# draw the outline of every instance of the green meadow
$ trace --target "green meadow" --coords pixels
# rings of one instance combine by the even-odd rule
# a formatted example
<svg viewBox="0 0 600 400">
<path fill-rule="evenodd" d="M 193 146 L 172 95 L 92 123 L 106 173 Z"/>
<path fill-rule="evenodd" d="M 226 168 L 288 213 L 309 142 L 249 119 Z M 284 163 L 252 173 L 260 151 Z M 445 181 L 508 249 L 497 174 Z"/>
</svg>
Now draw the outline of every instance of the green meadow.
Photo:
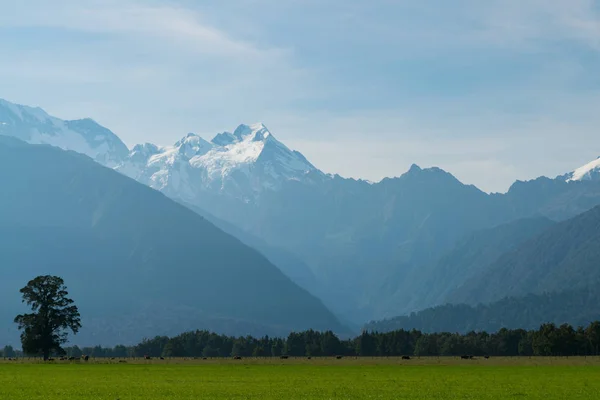
<svg viewBox="0 0 600 400">
<path fill-rule="evenodd" d="M 507 358 L 468 360 L 453 358 L 426 358 L 407 360 L 378 358 L 322 359 L 287 359 L 197 360 L 99 360 L 45 363 L 25 360 L 0 362 L 0 399 L 100 399 L 104 400 L 147 399 L 546 399 L 600 399 L 600 358 Z"/>
</svg>

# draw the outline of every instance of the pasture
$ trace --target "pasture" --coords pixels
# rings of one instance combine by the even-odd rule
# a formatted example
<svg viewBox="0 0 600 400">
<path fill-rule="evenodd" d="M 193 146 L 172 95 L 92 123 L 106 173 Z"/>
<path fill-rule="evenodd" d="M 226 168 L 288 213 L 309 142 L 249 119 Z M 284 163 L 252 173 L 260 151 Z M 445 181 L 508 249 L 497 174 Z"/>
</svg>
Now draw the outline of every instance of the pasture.
<svg viewBox="0 0 600 400">
<path fill-rule="evenodd" d="M 332 358 L 294 359 L 190 360 L 178 359 L 156 360 L 99 360 L 46 363 L 28 360 L 0 361 L 0 399 L 97 399 L 101 400 L 150 399 L 543 399 L 600 399 L 600 359 L 595 357 L 547 358 L 499 358 L 468 360 L 434 357 L 406 360 L 395 358 L 346 358 L 339 360 Z"/>
</svg>

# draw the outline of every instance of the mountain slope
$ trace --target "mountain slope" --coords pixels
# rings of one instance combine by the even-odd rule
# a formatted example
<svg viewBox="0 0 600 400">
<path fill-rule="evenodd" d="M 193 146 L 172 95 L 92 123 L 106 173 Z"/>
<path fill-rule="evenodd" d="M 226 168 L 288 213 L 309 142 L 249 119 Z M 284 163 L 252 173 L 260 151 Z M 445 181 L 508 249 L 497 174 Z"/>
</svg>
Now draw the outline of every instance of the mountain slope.
<svg viewBox="0 0 600 400">
<path fill-rule="evenodd" d="M 412 306 L 413 310 L 443 304 L 449 294 L 458 288 L 467 280 L 488 267 L 506 252 L 515 248 L 522 243 L 554 225 L 552 221 L 544 217 L 521 219 L 490 228 L 470 233 L 460 240 L 456 246 L 433 263 L 420 268 L 408 279 L 415 287 L 414 293 L 423 293 L 418 299 L 409 297 L 406 301 L 408 306 Z M 418 308 L 414 304 L 418 304 Z"/>
<path fill-rule="evenodd" d="M 402 329 L 409 330 L 416 329 L 427 333 L 440 332 L 452 332 L 467 333 L 471 331 L 479 331 L 496 332 L 502 328 L 513 329 L 537 329 L 543 323 L 554 323 L 558 325 L 568 323 L 574 326 L 587 326 L 592 321 L 600 319 L 600 291 L 593 287 L 583 289 L 563 291 L 559 293 L 531 294 L 521 297 L 506 298 L 487 305 L 470 306 L 463 304 L 448 304 L 426 309 L 406 316 L 397 317 L 379 321 L 372 321 L 363 327 L 369 331 L 387 332 Z"/>
<path fill-rule="evenodd" d="M 4 182 L 0 196 L 0 250 L 4 280 L 0 280 L 3 305 L 0 320 L 5 328 L 19 308 L 18 289 L 36 274 L 49 273 L 62 275 L 81 308 L 85 323 L 89 317 L 91 325 L 101 326 L 110 336 L 96 337 L 96 341 L 104 343 L 139 340 L 143 335 L 174 333 L 190 327 L 227 330 L 231 334 L 259 333 L 280 334 L 307 328 L 344 330 L 336 319 L 316 298 L 294 284 L 263 256 L 217 228 L 195 213 L 151 189 L 100 165 L 85 156 L 47 146 L 32 146 L 7 137 L 0 137 L 0 181 Z M 112 321 L 130 321 L 122 327 Z M 235 333 L 229 327 L 238 327 Z"/>
<path fill-rule="evenodd" d="M 317 288 L 317 282 L 314 275 L 310 269 L 299 257 L 284 249 L 271 246 L 266 243 L 261 239 L 225 221 L 215 217 L 209 213 L 197 207 L 183 203 L 182 204 L 200 215 L 220 229 L 238 239 L 244 244 L 257 250 L 262 254 L 281 270 L 284 274 L 301 287 L 313 293 Z"/>
<path fill-rule="evenodd" d="M 129 152 L 124 143 L 113 133 L 90 119 L 85 119 L 69 121 L 64 121 L 48 115 L 43 109 L 14 104 L 0 99 L 0 135 L 12 136 L 31 144 L 47 144 L 68 150 L 72 150 L 87 155 L 102 164 L 111 167 L 119 165 Z"/>
<path fill-rule="evenodd" d="M 525 242 L 512 251 L 503 255 L 488 268 L 472 278 L 448 296 L 447 300 L 454 303 L 486 303 L 497 300 L 505 296 L 519 296 L 531 293 L 551 292 L 586 287 L 592 283 L 600 281 L 600 212 L 599 206 L 578 216 L 555 225 L 539 235 Z"/>
</svg>

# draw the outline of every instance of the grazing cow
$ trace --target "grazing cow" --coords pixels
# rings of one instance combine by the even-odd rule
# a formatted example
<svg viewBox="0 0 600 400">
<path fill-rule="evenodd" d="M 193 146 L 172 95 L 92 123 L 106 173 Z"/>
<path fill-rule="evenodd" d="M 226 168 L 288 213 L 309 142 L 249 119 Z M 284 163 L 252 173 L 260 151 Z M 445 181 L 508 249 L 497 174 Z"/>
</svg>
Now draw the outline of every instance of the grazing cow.
<svg viewBox="0 0 600 400">
<path fill-rule="evenodd" d="M 127 361 L 125 360 L 119 360 L 119 363 L 127 363 Z"/>
<path fill-rule="evenodd" d="M 404 355 L 406 356 L 402 356 L 402 360 L 410 360 L 411 359 L 410 356 Z"/>
<path fill-rule="evenodd" d="M 343 358 L 343 356 L 339 355 L 335 357 L 337 358 L 335 359 L 339 359 L 338 360 Z"/>
<path fill-rule="evenodd" d="M 151 360 L 152 358 L 150 356 L 146 355 L 144 355 L 144 359 L 147 360 Z"/>
<path fill-rule="evenodd" d="M 485 355 L 484 357 L 485 359 L 489 359 L 491 357 L 489 355 Z"/>
<path fill-rule="evenodd" d="M 87 355 L 82 355 L 82 356 L 81 358 L 85 361 L 87 362 L 89 360 L 89 356 Z"/>
<path fill-rule="evenodd" d="M 234 360 L 240 360 L 243 358 L 240 356 L 234 356 Z"/>
<path fill-rule="evenodd" d="M 207 357 L 203 357 L 202 360 L 207 360 Z"/>
<path fill-rule="evenodd" d="M 164 360 L 164 357 L 160 357 L 160 360 Z"/>
<path fill-rule="evenodd" d="M 53 358 L 48 358 L 47 362 L 48 361 L 51 361 L 52 362 L 56 360 Z"/>
<path fill-rule="evenodd" d="M 313 358 L 309 356 L 309 357 L 306 358 L 309 360 L 311 360 Z"/>
<path fill-rule="evenodd" d="M 465 359 L 472 360 L 474 357 L 471 355 L 463 355 L 462 354 L 461 359 Z"/>
<path fill-rule="evenodd" d="M 281 357 L 280 355 L 280 359 L 287 359 L 290 357 L 286 355 L 282 355 Z"/>
</svg>

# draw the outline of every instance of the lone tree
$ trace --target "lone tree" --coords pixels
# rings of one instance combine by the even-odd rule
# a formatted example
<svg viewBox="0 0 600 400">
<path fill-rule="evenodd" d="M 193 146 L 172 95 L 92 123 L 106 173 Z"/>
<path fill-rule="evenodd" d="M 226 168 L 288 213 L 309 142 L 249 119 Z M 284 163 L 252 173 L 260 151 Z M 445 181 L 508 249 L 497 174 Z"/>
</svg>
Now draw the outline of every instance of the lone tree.
<svg viewBox="0 0 600 400">
<path fill-rule="evenodd" d="M 23 350 L 26 354 L 42 354 L 46 361 L 52 352 L 65 354 L 61 346 L 67 341 L 67 330 L 70 329 L 75 335 L 81 327 L 80 314 L 72 299 L 68 298 L 67 289 L 62 278 L 55 276 L 39 276 L 28 282 L 27 286 L 23 287 L 20 291 L 23 297 L 22 301 L 32 308 L 33 313 L 29 314 L 18 315 L 14 320 L 21 332 L 21 339 Z"/>
</svg>

